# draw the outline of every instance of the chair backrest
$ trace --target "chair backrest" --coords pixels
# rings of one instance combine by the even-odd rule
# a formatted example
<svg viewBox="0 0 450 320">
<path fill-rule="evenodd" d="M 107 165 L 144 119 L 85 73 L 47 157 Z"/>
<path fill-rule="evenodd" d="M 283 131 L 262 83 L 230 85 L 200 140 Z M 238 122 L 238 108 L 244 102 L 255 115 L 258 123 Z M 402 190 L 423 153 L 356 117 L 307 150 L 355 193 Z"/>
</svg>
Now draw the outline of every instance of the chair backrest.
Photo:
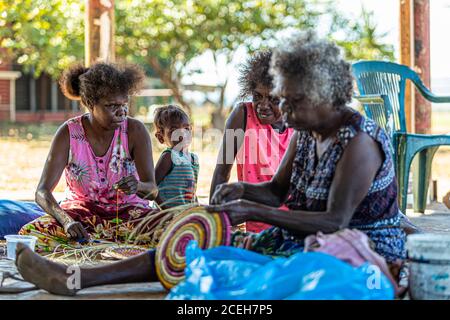
<svg viewBox="0 0 450 320">
<path fill-rule="evenodd" d="M 359 101 L 362 106 L 364 110 L 365 115 L 376 122 L 381 128 L 383 128 L 390 138 L 393 142 L 395 132 L 394 127 L 394 117 L 389 116 L 388 110 L 392 110 L 390 105 L 389 98 L 385 95 L 377 95 L 373 96 L 369 95 L 365 95 L 363 96 L 354 96 L 355 99 Z"/>
<path fill-rule="evenodd" d="M 369 113 L 368 116 L 373 118 L 377 123 L 383 122 L 391 128 L 385 128 L 385 130 L 391 133 L 398 132 L 407 132 L 404 104 L 405 100 L 405 85 L 407 79 L 412 81 L 418 88 L 421 92 L 424 90 L 428 91 L 416 73 L 406 66 L 390 62 L 376 61 L 361 61 L 353 64 L 353 72 L 360 94 L 365 95 L 375 94 L 382 95 L 386 95 L 389 103 L 386 103 L 384 113 L 376 112 L 372 112 L 372 117 Z M 370 106 L 363 105 L 366 111 Z M 376 119 L 380 116 L 386 119 Z"/>
</svg>

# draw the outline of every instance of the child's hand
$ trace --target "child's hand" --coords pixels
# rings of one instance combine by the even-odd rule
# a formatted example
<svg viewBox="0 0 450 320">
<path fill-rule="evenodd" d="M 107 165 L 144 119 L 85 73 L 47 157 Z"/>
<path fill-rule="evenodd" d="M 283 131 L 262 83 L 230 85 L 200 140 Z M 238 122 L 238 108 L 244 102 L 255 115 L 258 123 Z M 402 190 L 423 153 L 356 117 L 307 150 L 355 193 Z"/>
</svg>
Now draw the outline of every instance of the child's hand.
<svg viewBox="0 0 450 320">
<path fill-rule="evenodd" d="M 124 177 L 115 184 L 114 183 L 113 187 L 115 190 L 119 190 L 123 192 L 128 195 L 135 194 L 137 193 L 139 180 L 137 180 L 135 176 L 126 176 L 128 177 Z"/>
</svg>

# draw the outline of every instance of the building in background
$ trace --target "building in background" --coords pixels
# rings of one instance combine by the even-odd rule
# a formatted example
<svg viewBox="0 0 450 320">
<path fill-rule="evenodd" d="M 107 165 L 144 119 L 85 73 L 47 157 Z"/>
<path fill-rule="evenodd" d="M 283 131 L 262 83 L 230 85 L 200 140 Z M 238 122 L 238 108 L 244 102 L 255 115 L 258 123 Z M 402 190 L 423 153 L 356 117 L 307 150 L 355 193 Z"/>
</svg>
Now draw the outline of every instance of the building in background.
<svg viewBox="0 0 450 320">
<path fill-rule="evenodd" d="M 28 73 L 24 72 L 20 65 L 2 62 L 0 65 L 0 121 L 23 122 L 61 122 L 73 116 L 81 113 L 78 102 L 70 100 L 64 97 L 56 81 L 52 80 L 50 76 L 43 74 L 39 77 L 35 78 Z"/>
<path fill-rule="evenodd" d="M 72 101 L 66 98 L 59 87 L 58 83 L 46 74 L 42 74 L 37 78 L 24 71 L 20 65 L 16 64 L 12 64 L 0 63 L 0 121 L 6 121 L 26 123 L 57 122 L 62 122 L 83 112 L 78 101 Z M 161 104 L 174 103 L 174 98 L 171 89 L 165 89 L 163 84 L 158 78 L 148 77 L 145 84 L 145 87 L 131 103 L 130 114 L 135 115 L 145 122 L 152 122 L 152 106 Z M 204 95 L 208 93 L 213 93 L 221 88 L 214 86 L 189 84 L 182 87 L 183 91 Z M 200 103 L 197 101 L 190 101 L 195 105 Z"/>
<path fill-rule="evenodd" d="M 21 75 L 21 73 L 10 69 L 9 65 L 0 63 L 0 120 L 4 119 L 8 119 L 14 122 L 16 117 L 15 113 L 16 107 L 15 102 L 16 104 L 16 91 L 15 89 L 16 81 Z"/>
</svg>

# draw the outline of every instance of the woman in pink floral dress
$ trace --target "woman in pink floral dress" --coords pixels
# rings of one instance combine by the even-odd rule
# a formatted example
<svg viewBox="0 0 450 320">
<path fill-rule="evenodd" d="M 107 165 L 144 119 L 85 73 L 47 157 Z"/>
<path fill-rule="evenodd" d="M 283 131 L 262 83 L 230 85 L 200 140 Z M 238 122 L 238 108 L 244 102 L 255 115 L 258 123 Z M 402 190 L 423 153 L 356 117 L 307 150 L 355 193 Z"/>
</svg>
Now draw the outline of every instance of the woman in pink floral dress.
<svg viewBox="0 0 450 320">
<path fill-rule="evenodd" d="M 148 200 L 154 200 L 158 192 L 155 180 L 150 137 L 144 125 L 137 120 L 127 117 L 129 96 L 138 90 L 144 78 L 143 72 L 135 66 L 98 63 L 89 68 L 77 65 L 67 70 L 60 80 L 61 87 L 65 95 L 71 99 L 80 100 L 82 105 L 88 109 L 89 113 L 70 119 L 59 128 L 54 138 L 36 193 L 36 201 L 47 214 L 24 226 L 19 233 L 38 236 L 38 251 L 52 252 L 56 247 L 72 246 L 96 239 L 115 241 L 127 240 L 131 230 L 140 219 L 153 211 Z M 51 194 L 64 171 L 67 186 L 66 199 L 59 204 Z"/>
</svg>

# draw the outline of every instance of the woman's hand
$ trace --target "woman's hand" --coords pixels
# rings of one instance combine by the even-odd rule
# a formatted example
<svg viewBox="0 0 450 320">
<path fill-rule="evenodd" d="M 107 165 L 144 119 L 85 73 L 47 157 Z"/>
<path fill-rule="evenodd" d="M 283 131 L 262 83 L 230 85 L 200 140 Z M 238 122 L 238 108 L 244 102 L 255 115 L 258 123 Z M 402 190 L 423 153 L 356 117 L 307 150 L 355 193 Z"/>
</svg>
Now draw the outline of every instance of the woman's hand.
<svg viewBox="0 0 450 320">
<path fill-rule="evenodd" d="M 74 221 L 70 221 L 64 225 L 64 229 L 66 233 L 71 239 L 80 241 L 86 241 L 89 239 L 89 235 L 84 228 L 80 222 Z"/>
<path fill-rule="evenodd" d="M 228 216 L 232 225 L 237 225 L 247 221 L 254 217 L 253 213 L 258 212 L 258 204 L 247 200 L 236 200 L 234 201 L 228 202 L 224 204 L 216 205 L 211 205 L 204 207 L 207 211 L 212 213 L 217 212 L 225 212 Z"/>
<path fill-rule="evenodd" d="M 131 176 L 124 177 L 117 182 L 113 186 L 114 189 L 119 190 L 123 192 L 128 195 L 135 194 L 137 194 L 139 181 L 137 180 L 135 176 L 131 175 Z"/>
<path fill-rule="evenodd" d="M 215 191 L 210 202 L 212 206 L 213 205 L 218 205 L 222 204 L 227 203 L 234 200 L 240 199 L 243 197 L 245 190 L 244 184 L 240 182 L 235 183 L 230 183 L 222 184 L 217 186 Z"/>
</svg>

